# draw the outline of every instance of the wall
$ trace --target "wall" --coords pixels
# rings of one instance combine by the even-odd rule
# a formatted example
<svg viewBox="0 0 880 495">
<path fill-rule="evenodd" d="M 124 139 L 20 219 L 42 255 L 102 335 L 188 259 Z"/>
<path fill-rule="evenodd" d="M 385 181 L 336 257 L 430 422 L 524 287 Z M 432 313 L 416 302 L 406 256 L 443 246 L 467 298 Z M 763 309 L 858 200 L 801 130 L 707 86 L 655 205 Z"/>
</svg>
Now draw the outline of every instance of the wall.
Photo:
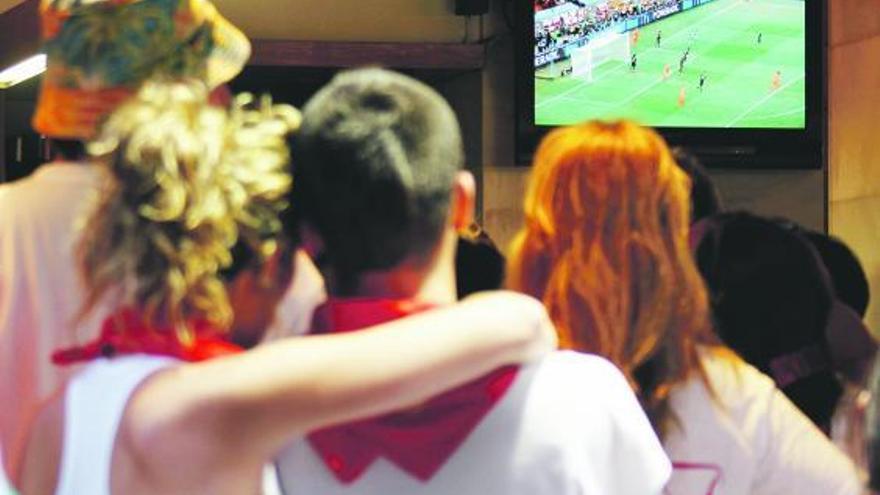
<svg viewBox="0 0 880 495">
<path fill-rule="evenodd" d="M 830 129 L 829 218 L 830 232 L 842 238 L 856 251 L 868 273 L 874 301 L 869 308 L 868 325 L 876 331 L 880 329 L 880 221 L 880 148 L 878 141 L 877 121 L 880 116 L 880 42 L 880 0 L 832 0 L 830 8 L 831 29 L 830 36 Z"/>
<path fill-rule="evenodd" d="M 453 0 L 375 0 L 367 1 L 345 0 L 320 0 L 309 2 L 291 2 L 287 0 L 261 0 L 257 2 L 243 2 L 236 0 L 215 0 L 218 9 L 252 37 L 266 39 L 335 41 L 460 42 L 464 34 L 464 20 L 453 15 Z M 477 29 L 474 21 L 472 28 Z"/>
</svg>

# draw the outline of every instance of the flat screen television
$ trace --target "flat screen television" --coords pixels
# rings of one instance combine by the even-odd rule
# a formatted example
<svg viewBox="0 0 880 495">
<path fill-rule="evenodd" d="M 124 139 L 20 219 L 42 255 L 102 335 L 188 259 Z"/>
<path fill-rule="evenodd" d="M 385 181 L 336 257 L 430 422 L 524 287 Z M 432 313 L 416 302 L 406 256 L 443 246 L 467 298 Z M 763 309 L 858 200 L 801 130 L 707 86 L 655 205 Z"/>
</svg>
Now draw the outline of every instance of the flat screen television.
<svg viewBox="0 0 880 495">
<path fill-rule="evenodd" d="M 822 0 L 516 0 L 517 156 L 519 163 L 528 163 L 540 138 L 553 127 L 595 119 L 629 118 L 658 129 L 672 145 L 686 146 L 709 166 L 748 168 L 822 168 L 825 162 L 826 108 L 826 2 Z"/>
</svg>

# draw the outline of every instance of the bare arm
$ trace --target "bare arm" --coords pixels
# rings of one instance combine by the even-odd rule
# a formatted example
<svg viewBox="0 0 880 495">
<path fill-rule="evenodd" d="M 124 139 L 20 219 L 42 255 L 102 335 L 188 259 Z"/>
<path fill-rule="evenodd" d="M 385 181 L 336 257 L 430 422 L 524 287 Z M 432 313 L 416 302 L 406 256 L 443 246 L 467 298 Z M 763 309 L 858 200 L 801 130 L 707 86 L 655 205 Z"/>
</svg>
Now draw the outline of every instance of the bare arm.
<svg viewBox="0 0 880 495">
<path fill-rule="evenodd" d="M 451 307 L 424 313 L 359 332 L 348 334 L 299 338 L 273 343 L 234 357 L 181 367 L 161 373 L 146 383 L 131 401 L 125 421 L 140 457 L 152 464 L 154 473 L 179 471 L 179 465 L 203 465 L 206 471 L 228 464 L 230 458 L 241 464 L 258 465 L 272 457 L 293 436 L 304 431 L 409 406 L 483 374 L 499 366 L 531 360 L 555 347 L 555 335 L 546 313 L 538 301 L 515 293 L 497 293 L 473 298 Z M 209 456 L 205 463 L 192 463 L 193 458 Z"/>
</svg>

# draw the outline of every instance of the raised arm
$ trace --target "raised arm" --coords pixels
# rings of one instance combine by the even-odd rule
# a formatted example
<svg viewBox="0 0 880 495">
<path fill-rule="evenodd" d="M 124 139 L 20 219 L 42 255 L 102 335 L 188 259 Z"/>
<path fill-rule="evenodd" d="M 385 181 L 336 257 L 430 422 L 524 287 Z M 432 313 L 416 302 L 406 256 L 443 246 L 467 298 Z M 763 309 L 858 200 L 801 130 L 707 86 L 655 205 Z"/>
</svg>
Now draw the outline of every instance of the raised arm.
<svg viewBox="0 0 880 495">
<path fill-rule="evenodd" d="M 475 378 L 499 366 L 536 359 L 556 346 L 555 334 L 541 303 L 526 296 L 508 292 L 476 296 L 454 306 L 427 312 L 355 333 L 296 338 L 269 344 L 238 356 L 192 365 L 185 365 L 159 374 L 146 383 L 131 402 L 124 423 L 142 457 L 158 463 L 155 472 L 175 473 L 175 467 L 193 456 L 211 452 L 215 460 L 203 466 L 213 469 L 223 465 L 226 459 L 264 461 L 270 458 L 292 437 L 307 430 L 411 406 L 445 390 Z"/>
</svg>

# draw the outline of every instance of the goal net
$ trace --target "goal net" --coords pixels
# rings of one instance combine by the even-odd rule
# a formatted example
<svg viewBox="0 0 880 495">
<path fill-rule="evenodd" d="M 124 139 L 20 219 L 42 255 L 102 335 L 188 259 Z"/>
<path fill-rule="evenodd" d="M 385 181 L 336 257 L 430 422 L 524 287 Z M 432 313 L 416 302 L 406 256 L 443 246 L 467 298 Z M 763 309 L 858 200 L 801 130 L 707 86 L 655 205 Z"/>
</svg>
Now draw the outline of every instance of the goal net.
<svg viewBox="0 0 880 495">
<path fill-rule="evenodd" d="M 576 49 L 571 53 L 572 75 L 592 82 L 595 69 L 606 62 L 613 61 L 629 62 L 631 54 L 630 37 L 627 33 L 610 33 L 591 40 L 584 46 Z"/>
</svg>

